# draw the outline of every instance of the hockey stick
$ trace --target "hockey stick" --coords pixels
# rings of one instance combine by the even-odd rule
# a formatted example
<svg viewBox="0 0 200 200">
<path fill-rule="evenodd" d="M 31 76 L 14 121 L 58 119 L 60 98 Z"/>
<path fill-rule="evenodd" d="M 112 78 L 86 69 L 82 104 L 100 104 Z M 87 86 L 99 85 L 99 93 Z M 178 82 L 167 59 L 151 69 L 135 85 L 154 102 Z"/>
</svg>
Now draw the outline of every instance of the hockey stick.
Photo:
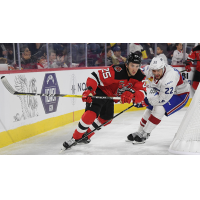
<svg viewBox="0 0 200 200">
<path fill-rule="evenodd" d="M 85 135 L 84 137 L 76 141 L 74 141 L 76 142 L 70 145 L 69 146 L 67 149 L 63 148 L 62 150 L 61 148 L 61 152 L 62 152 L 72 147 L 73 146 L 74 146 L 78 143 L 80 142 L 92 133 L 106 124 L 121 114 L 128 110 L 134 106 L 136 105 L 134 104 L 132 105 L 119 113 L 109 120 L 99 126 L 90 132 L 86 134 Z"/>
<path fill-rule="evenodd" d="M 2 82 L 5 87 L 11 94 L 16 95 L 22 95 L 37 96 L 49 96 L 64 97 L 69 97 L 82 98 L 82 95 L 77 95 L 61 94 L 46 94 L 30 93 L 22 93 L 15 91 L 8 81 L 5 76 L 2 76 L 1 79 Z M 91 96 L 92 99 L 106 99 L 117 100 L 121 100 L 121 97 L 116 97 L 100 96 Z"/>
<path fill-rule="evenodd" d="M 186 69 L 178 72 L 180 72 L 180 73 L 188 71 Z M 191 70 L 193 72 L 196 70 Z"/>
</svg>

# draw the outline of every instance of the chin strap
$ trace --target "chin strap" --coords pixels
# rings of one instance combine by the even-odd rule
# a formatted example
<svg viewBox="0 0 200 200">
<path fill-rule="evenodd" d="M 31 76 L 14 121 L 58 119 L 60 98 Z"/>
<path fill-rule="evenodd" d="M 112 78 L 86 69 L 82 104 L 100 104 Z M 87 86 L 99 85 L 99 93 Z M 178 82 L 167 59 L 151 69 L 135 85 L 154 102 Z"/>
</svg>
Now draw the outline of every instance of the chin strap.
<svg viewBox="0 0 200 200">
<path fill-rule="evenodd" d="M 131 76 L 132 76 L 130 73 L 128 68 L 126 66 L 127 73 Z"/>
</svg>

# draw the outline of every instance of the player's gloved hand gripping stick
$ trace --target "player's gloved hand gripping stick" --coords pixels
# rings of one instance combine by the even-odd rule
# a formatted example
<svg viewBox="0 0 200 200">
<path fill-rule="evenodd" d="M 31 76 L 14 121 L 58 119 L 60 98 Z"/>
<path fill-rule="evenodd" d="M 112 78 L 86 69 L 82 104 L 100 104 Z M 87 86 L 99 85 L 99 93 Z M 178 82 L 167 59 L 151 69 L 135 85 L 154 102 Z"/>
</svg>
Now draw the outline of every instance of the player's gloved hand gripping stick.
<svg viewBox="0 0 200 200">
<path fill-rule="evenodd" d="M 16 95 L 22 95 L 37 96 L 49 96 L 64 97 L 68 97 L 83 98 L 83 96 L 81 95 L 77 95 L 61 94 L 47 94 L 31 93 L 22 93 L 15 91 L 8 81 L 5 76 L 2 76 L 1 79 L 2 82 L 5 87 L 11 94 Z M 88 95 L 93 99 L 108 99 L 117 100 L 121 100 L 121 97 L 116 97 L 100 96 L 96 96 Z"/>
</svg>

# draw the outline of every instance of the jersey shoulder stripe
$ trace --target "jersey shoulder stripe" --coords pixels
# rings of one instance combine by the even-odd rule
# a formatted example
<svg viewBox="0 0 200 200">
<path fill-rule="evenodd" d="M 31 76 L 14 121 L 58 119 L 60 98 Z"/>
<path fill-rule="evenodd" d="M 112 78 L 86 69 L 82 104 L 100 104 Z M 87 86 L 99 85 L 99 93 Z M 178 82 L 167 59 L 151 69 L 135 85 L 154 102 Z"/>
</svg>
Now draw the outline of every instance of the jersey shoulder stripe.
<svg viewBox="0 0 200 200">
<path fill-rule="evenodd" d="M 96 73 L 94 72 L 90 73 L 94 76 L 97 81 L 98 85 L 100 85 L 100 81 Z"/>
</svg>

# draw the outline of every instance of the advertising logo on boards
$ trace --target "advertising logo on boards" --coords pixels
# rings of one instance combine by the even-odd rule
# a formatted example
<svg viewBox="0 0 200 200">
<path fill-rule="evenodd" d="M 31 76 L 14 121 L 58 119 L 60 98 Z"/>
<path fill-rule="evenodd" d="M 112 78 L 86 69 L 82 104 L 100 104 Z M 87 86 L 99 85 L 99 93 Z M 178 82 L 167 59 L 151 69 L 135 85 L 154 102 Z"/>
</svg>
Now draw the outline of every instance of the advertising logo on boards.
<svg viewBox="0 0 200 200">
<path fill-rule="evenodd" d="M 54 73 L 48 73 L 46 74 L 45 75 L 44 80 L 42 88 L 41 93 L 48 94 L 52 95 L 52 96 L 41 96 L 41 98 L 46 115 L 47 114 L 54 112 L 56 112 L 58 104 L 59 98 L 59 97 L 54 96 L 53 95 L 58 94 L 60 94 L 60 91 L 56 76 L 56 74 Z"/>
</svg>

